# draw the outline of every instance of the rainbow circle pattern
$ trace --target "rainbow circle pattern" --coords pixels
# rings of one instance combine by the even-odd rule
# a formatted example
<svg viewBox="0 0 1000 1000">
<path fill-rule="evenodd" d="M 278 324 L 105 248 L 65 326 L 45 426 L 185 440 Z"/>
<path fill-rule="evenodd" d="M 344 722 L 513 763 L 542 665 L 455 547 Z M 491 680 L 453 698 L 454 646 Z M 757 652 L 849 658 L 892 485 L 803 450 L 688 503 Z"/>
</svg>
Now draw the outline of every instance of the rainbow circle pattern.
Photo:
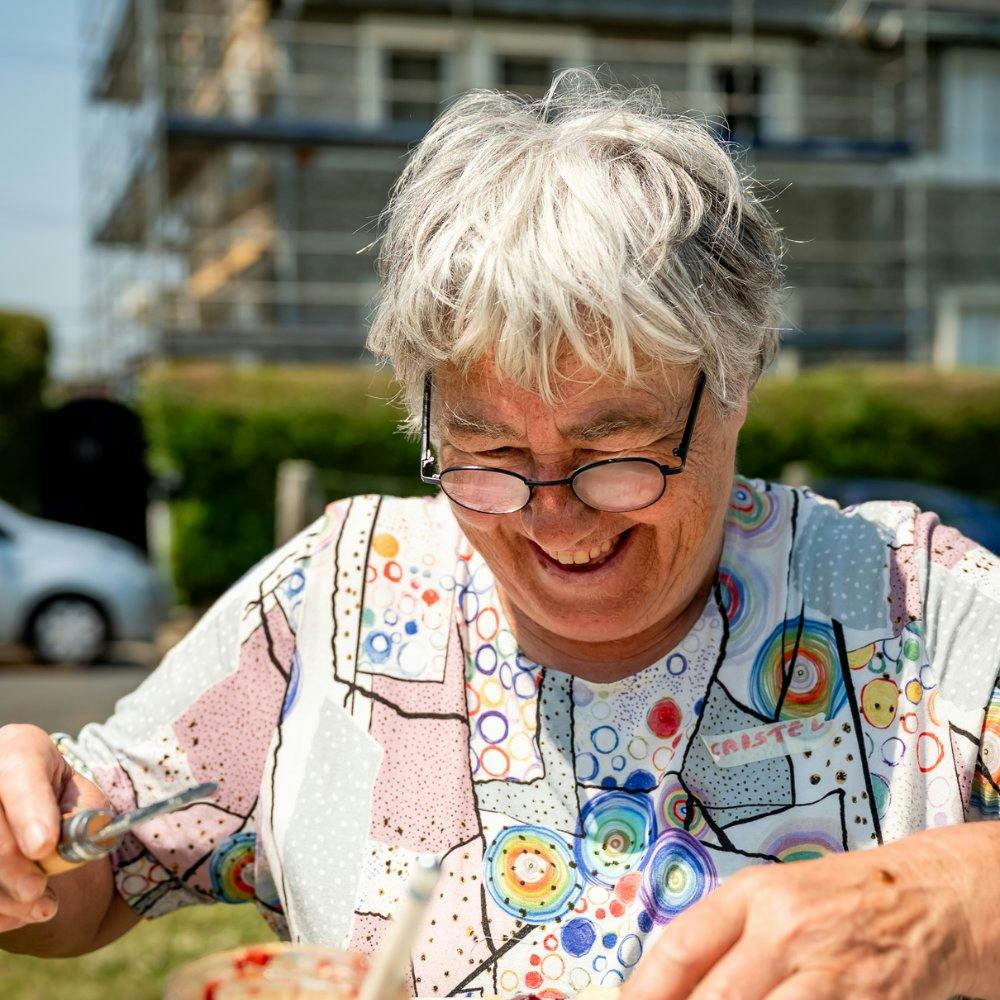
<svg viewBox="0 0 1000 1000">
<path fill-rule="evenodd" d="M 792 618 L 776 626 L 760 650 L 752 667 L 750 681 L 750 698 L 752 706 L 763 715 L 774 718 L 777 712 L 787 670 L 792 670 L 780 712 L 781 719 L 803 719 L 822 712 L 827 719 L 834 718 L 846 703 L 847 694 L 835 651 L 836 647 L 832 627 L 826 622 L 810 619 L 804 620 L 800 636 L 798 618 Z"/>
<path fill-rule="evenodd" d="M 579 835 L 574 846 L 575 859 L 589 881 L 611 888 L 624 875 L 628 874 L 641 865 L 656 834 L 656 822 L 653 804 L 648 796 L 615 790 L 600 794 L 584 803 L 581 809 Z"/>
<path fill-rule="evenodd" d="M 765 845 L 763 853 L 773 856 L 780 862 L 785 863 L 822 858 L 828 855 L 843 852 L 844 846 L 836 837 L 824 832 L 793 831 L 776 837 Z"/>
<path fill-rule="evenodd" d="M 703 845 L 684 830 L 668 829 L 662 833 L 653 845 L 640 892 L 642 901 L 646 911 L 656 924 L 666 924 L 715 888 L 718 883 L 718 875 L 711 857 Z"/>
<path fill-rule="evenodd" d="M 719 573 L 721 588 L 722 604 L 731 628 L 739 625 L 747 617 L 748 597 L 744 583 L 740 576 L 732 568 L 721 566 Z"/>
<path fill-rule="evenodd" d="M 699 837 L 707 827 L 707 821 L 700 808 L 693 801 L 685 788 L 676 780 L 664 784 L 659 794 L 658 817 L 664 828 L 671 828 L 685 830 L 694 837 Z M 692 814 L 689 821 L 689 809 Z"/>
<path fill-rule="evenodd" d="M 213 894 L 217 900 L 225 903 L 236 904 L 248 902 L 254 898 L 255 833 L 243 832 L 231 836 L 216 846 L 211 855 L 209 863 L 209 870 Z"/>
<path fill-rule="evenodd" d="M 302 672 L 301 661 L 298 650 L 293 652 L 290 677 L 282 705 L 280 719 L 284 721 L 297 702 L 301 684 Z"/>
<path fill-rule="evenodd" d="M 743 560 L 737 552 L 730 555 L 727 562 L 720 566 L 718 579 L 722 606 L 729 624 L 728 654 L 738 655 L 749 650 L 758 637 L 759 622 L 768 619 L 764 617 L 770 614 L 768 603 L 769 585 L 759 567 L 750 560 Z"/>
<path fill-rule="evenodd" d="M 880 819 L 884 818 L 891 800 L 891 792 L 889 783 L 885 777 L 878 773 L 872 772 L 871 776 L 873 793 L 877 814 Z"/>
<path fill-rule="evenodd" d="M 486 885 L 491 895 L 500 908 L 512 916 L 531 924 L 543 924 L 570 911 L 583 890 L 582 878 L 566 844 L 558 834 L 544 827 L 535 825 L 517 825 L 504 829 L 493 841 L 484 859 Z"/>
<path fill-rule="evenodd" d="M 994 813 L 1000 806 L 1000 689 L 994 687 L 986 712 L 976 768 L 971 790 L 971 803 L 983 812 Z"/>
<path fill-rule="evenodd" d="M 762 490 L 755 490 L 747 484 L 738 482 L 731 495 L 730 506 L 727 522 L 746 537 L 757 537 L 765 534 L 778 523 L 780 510 L 772 493 Z"/>
</svg>

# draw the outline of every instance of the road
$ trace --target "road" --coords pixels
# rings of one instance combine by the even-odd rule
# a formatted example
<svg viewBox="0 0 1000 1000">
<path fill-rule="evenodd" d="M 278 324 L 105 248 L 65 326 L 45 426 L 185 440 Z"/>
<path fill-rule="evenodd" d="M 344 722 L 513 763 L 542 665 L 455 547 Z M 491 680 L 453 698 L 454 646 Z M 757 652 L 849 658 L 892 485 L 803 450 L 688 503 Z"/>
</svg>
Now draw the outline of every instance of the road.
<svg viewBox="0 0 1000 1000">
<path fill-rule="evenodd" d="M 61 731 L 75 734 L 81 726 L 90 721 L 102 721 L 110 715 L 117 699 L 136 688 L 149 673 L 148 666 L 115 663 L 88 667 L 0 665 L 0 725 L 15 722 L 33 723 L 49 731 Z"/>
<path fill-rule="evenodd" d="M 145 667 L 130 667 L 114 665 L 82 668 L 67 667 L 37 668 L 4 667 L 0 672 L 0 726 L 12 722 L 31 722 L 50 732 L 76 733 L 86 722 L 102 721 L 110 715 L 118 698 L 138 687 L 149 672 Z"/>
<path fill-rule="evenodd" d="M 196 613 L 179 607 L 173 610 L 152 643 L 120 642 L 112 644 L 106 660 L 100 664 L 88 667 L 39 665 L 34 663 L 29 650 L 18 645 L 0 645 L 0 726 L 12 722 L 29 722 L 51 731 L 75 733 L 87 722 L 104 720 L 110 715 L 117 700 L 137 687 L 170 648 L 180 641 L 197 619 Z"/>
</svg>

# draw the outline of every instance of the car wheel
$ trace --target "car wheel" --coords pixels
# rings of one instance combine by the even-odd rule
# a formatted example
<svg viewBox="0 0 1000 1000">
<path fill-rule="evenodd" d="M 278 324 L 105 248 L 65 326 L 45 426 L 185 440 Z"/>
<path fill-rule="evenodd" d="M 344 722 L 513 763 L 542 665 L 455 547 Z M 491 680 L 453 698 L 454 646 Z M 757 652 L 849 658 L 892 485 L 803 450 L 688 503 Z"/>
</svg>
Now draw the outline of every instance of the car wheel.
<svg viewBox="0 0 1000 1000">
<path fill-rule="evenodd" d="M 85 598 L 73 596 L 62 596 L 50 600 L 37 611 L 33 618 L 30 629 L 30 641 L 38 657 L 44 662 L 89 663 L 97 659 L 105 649 L 109 636 L 108 624 L 103 612 L 96 604 Z"/>
</svg>

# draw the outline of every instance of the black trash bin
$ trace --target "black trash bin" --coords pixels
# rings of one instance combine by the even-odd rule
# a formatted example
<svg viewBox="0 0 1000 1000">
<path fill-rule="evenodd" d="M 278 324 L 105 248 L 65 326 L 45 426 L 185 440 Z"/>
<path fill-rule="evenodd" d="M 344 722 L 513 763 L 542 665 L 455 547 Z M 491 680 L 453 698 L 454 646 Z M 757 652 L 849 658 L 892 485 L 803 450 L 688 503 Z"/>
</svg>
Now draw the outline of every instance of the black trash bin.
<svg viewBox="0 0 1000 1000">
<path fill-rule="evenodd" d="M 147 553 L 148 549 L 146 517 L 150 478 L 145 459 L 146 442 L 142 423 L 138 415 L 121 402 L 102 398 L 80 398 L 47 413 L 43 422 L 40 462 L 41 515 L 45 518 L 94 529 L 122 538 Z"/>
</svg>

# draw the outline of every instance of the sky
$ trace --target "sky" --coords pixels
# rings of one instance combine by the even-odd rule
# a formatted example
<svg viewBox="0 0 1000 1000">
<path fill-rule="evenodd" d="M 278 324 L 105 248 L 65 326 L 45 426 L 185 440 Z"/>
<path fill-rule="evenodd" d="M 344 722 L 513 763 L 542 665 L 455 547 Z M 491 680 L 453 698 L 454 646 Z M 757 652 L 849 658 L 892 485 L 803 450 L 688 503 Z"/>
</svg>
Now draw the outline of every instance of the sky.
<svg viewBox="0 0 1000 1000">
<path fill-rule="evenodd" d="M 18 309 L 40 314 L 50 322 L 53 336 L 53 374 L 67 377 L 80 371 L 85 362 L 84 264 L 85 244 L 82 210 L 82 158 L 80 153 L 82 94 L 81 0 L 1 0 L 0 5 L 0 253 L 0 309 Z"/>
</svg>

